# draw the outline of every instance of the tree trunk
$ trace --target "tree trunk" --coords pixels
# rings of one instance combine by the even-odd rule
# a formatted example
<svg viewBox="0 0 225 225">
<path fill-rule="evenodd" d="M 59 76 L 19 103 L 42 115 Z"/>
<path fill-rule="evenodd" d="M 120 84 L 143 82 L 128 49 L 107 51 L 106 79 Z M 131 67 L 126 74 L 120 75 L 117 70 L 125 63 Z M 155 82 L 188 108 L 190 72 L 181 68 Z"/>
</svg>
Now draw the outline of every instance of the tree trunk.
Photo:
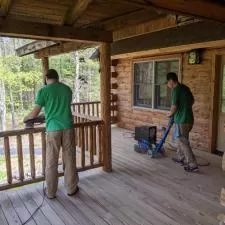
<svg viewBox="0 0 225 225">
<path fill-rule="evenodd" d="M 80 64 L 79 59 L 79 55 L 78 51 L 76 51 L 72 53 L 72 56 L 73 62 L 75 65 L 75 70 L 74 85 L 74 102 L 80 102 L 80 85 L 79 74 Z"/>
<path fill-rule="evenodd" d="M 14 101 L 12 92 L 11 85 L 9 85 L 9 91 L 10 105 L 11 114 L 12 124 L 12 128 L 13 130 L 16 126 L 15 115 L 14 105 Z"/>
<path fill-rule="evenodd" d="M 24 112 L 24 108 L 23 99 L 23 95 L 22 84 L 21 84 L 19 96 L 20 98 L 20 108 L 21 112 Z"/>
<path fill-rule="evenodd" d="M 5 130 L 6 114 L 5 99 L 5 86 L 3 81 L 0 81 L 0 128 L 1 132 L 3 130 Z"/>
</svg>

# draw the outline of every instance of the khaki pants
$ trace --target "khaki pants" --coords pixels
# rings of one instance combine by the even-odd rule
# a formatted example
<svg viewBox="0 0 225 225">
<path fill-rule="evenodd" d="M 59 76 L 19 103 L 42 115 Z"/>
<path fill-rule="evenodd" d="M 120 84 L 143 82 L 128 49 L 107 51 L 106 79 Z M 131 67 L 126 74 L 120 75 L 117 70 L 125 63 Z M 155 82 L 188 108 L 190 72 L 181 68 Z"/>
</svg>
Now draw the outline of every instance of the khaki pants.
<svg viewBox="0 0 225 225">
<path fill-rule="evenodd" d="M 177 125 L 178 131 L 178 144 L 177 151 L 178 159 L 181 160 L 185 159 L 188 165 L 189 164 L 191 166 L 197 166 L 197 162 L 190 145 L 189 138 L 189 134 L 193 127 L 193 124 L 179 124 Z"/>
<path fill-rule="evenodd" d="M 64 181 L 67 192 L 69 194 L 73 193 L 76 189 L 79 180 L 78 175 L 76 169 L 76 159 L 75 138 L 74 129 L 68 129 L 59 131 L 51 132 L 47 132 L 47 139 L 46 162 L 46 175 L 45 175 L 47 187 L 46 193 L 48 197 L 52 198 L 55 197 L 58 185 L 58 163 L 60 148 L 62 147 L 63 158 L 64 164 Z"/>
</svg>

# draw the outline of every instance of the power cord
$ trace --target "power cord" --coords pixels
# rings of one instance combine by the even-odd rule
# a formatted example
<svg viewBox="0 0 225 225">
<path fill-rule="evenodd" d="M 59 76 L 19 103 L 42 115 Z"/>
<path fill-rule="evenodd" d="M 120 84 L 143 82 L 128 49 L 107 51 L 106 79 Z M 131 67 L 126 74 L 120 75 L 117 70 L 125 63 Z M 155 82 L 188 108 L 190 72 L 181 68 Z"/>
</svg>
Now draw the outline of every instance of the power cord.
<svg viewBox="0 0 225 225">
<path fill-rule="evenodd" d="M 45 183 L 43 180 L 43 190 L 42 188 L 43 194 L 43 198 L 41 203 L 37 208 L 26 221 L 21 224 L 24 225 L 28 223 L 33 217 L 40 209 L 42 207 L 45 200 L 46 195 L 45 190 Z"/>
</svg>

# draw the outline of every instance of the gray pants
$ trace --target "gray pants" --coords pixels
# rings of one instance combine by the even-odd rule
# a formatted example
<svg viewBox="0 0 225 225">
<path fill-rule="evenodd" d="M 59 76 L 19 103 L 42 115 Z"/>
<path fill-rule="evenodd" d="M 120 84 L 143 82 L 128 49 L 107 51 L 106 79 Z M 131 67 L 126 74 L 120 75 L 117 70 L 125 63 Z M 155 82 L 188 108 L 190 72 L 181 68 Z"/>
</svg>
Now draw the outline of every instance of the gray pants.
<svg viewBox="0 0 225 225">
<path fill-rule="evenodd" d="M 178 134 L 178 138 L 177 155 L 179 160 L 185 160 L 187 164 L 191 166 L 192 167 L 197 166 L 197 162 L 190 145 L 189 138 L 189 134 L 193 127 L 193 124 L 177 124 Z"/>
</svg>

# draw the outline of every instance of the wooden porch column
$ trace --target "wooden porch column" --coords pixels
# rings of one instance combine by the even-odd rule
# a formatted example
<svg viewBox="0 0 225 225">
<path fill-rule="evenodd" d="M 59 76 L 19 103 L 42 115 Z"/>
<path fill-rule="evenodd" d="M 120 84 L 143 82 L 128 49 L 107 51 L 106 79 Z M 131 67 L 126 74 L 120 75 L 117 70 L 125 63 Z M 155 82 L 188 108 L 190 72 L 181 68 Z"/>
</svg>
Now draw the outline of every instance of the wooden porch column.
<svg viewBox="0 0 225 225">
<path fill-rule="evenodd" d="M 112 172 L 112 162 L 111 141 L 111 116 L 110 105 L 111 79 L 111 61 L 110 44 L 108 43 L 102 43 L 100 49 L 100 80 L 101 86 L 100 84 L 101 90 L 100 89 L 101 95 L 101 117 L 104 123 L 103 126 L 102 135 L 102 143 L 101 143 L 103 154 L 104 170 L 108 172 Z"/>
<path fill-rule="evenodd" d="M 42 60 L 42 66 L 43 78 L 43 82 L 45 82 L 45 75 L 47 72 L 49 68 L 49 62 L 48 57 L 43 57 Z"/>
</svg>

